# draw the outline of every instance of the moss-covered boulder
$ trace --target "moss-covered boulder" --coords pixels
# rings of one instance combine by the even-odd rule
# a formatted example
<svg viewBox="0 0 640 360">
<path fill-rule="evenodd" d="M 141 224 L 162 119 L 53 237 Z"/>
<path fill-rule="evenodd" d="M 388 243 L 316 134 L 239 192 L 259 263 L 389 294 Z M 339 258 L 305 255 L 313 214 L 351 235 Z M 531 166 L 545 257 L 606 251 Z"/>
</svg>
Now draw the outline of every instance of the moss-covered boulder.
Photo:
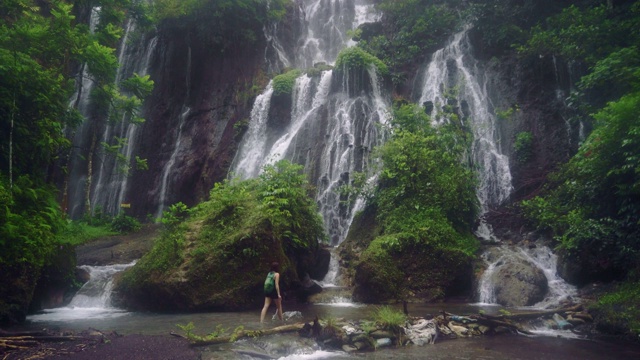
<svg viewBox="0 0 640 360">
<path fill-rule="evenodd" d="M 445 296 L 465 294 L 471 287 L 473 275 L 470 256 L 459 249 L 437 247 L 422 239 L 417 238 L 409 234 L 396 234 L 377 237 L 361 255 L 360 261 L 355 269 L 354 300 L 372 303 L 376 303 L 403 300 L 414 301 L 431 301 L 441 299 Z"/>
<path fill-rule="evenodd" d="M 301 280 L 315 265 L 315 258 L 319 251 L 318 241 L 324 237 L 322 223 L 314 202 L 307 194 L 307 183 L 300 171 L 301 167 L 284 162 L 280 162 L 273 166 L 267 167 L 259 179 L 244 181 L 228 181 L 218 185 L 211 191 L 209 200 L 188 211 L 176 204 L 163 218 L 167 229 L 156 242 L 154 248 L 131 269 L 123 274 L 116 286 L 116 302 L 121 306 L 140 310 L 171 311 L 236 310 L 260 306 L 263 301 L 263 281 L 273 261 L 280 262 L 281 286 L 286 296 L 301 286 Z"/>
</svg>

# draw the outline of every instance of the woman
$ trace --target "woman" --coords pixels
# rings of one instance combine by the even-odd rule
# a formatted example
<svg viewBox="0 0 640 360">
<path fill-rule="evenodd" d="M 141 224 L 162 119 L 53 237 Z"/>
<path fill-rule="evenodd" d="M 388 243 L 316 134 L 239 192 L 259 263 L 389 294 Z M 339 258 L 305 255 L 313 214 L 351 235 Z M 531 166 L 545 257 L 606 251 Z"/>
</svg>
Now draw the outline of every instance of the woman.
<svg viewBox="0 0 640 360">
<path fill-rule="evenodd" d="M 281 300 L 282 300 L 279 283 L 280 274 L 279 273 L 279 263 L 274 261 L 271 265 L 271 270 L 268 274 L 265 280 L 264 290 L 265 298 L 265 302 L 261 313 L 260 322 L 263 323 L 264 319 L 272 300 L 272 298 L 275 303 L 277 308 L 277 313 L 280 320 L 283 320 L 283 316 Z"/>
</svg>

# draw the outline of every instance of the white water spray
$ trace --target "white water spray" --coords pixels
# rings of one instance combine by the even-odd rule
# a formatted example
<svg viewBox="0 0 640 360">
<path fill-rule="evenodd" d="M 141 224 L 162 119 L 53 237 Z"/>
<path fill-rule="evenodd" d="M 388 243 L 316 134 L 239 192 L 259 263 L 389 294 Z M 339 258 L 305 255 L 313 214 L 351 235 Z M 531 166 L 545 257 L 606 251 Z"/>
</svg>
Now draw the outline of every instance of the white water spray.
<svg viewBox="0 0 640 360">
<path fill-rule="evenodd" d="M 126 311 L 111 306 L 111 296 L 112 292 L 114 275 L 127 269 L 135 265 L 136 261 L 126 264 L 122 264 L 103 266 L 91 266 L 85 265 L 80 267 L 88 272 L 90 276 L 90 280 L 80 288 L 68 306 L 59 308 L 45 310 L 38 314 L 28 316 L 27 320 L 32 322 L 69 321 L 91 319 L 101 319 L 112 318 L 127 315 Z"/>
</svg>

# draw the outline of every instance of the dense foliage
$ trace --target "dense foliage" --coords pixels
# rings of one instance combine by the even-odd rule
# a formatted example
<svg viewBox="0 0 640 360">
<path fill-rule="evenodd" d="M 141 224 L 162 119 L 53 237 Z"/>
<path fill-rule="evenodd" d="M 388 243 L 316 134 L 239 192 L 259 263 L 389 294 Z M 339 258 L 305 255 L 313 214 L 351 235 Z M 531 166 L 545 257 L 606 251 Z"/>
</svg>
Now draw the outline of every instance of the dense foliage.
<svg viewBox="0 0 640 360">
<path fill-rule="evenodd" d="M 640 218 L 640 136 L 640 119 L 637 114 L 640 110 L 640 59 L 638 26 L 640 19 L 640 3 L 627 1 L 617 8 L 605 4 L 589 7 L 570 6 L 547 21 L 546 26 L 536 27 L 527 45 L 520 49 L 521 53 L 552 54 L 584 62 L 590 66 L 589 71 L 577 84 L 581 92 L 574 95 L 577 101 L 593 112 L 594 130 L 581 146 L 577 154 L 552 177 L 552 181 L 545 194 L 524 203 L 529 215 L 542 227 L 551 229 L 568 255 L 590 270 L 605 276 L 623 276 L 631 270 L 640 268 L 638 261 L 640 246 L 637 229 Z"/>
<path fill-rule="evenodd" d="M 379 219 L 387 234 L 405 232 L 420 234 L 423 230 L 432 234 L 421 236 L 437 245 L 442 240 L 442 245 L 455 247 L 467 241 L 457 242 L 455 234 L 467 232 L 471 228 L 476 214 L 475 181 L 473 172 L 464 166 L 462 161 L 467 145 L 458 135 L 454 125 L 431 126 L 428 117 L 421 108 L 413 105 L 403 105 L 396 109 L 393 122 L 394 126 L 392 138 L 383 146 L 380 152 L 384 165 L 380 178 L 380 185 L 374 200 L 377 205 Z M 473 254 L 473 246 L 469 248 L 465 244 L 461 247 Z"/>
<path fill-rule="evenodd" d="M 454 125 L 431 126 L 429 117 L 425 114 L 423 109 L 414 105 L 401 105 L 395 109 L 391 139 L 379 150 L 384 164 L 380 176 L 379 184 L 371 199 L 377 212 L 376 220 L 381 229 L 379 234 L 362 253 L 355 277 L 357 285 L 371 289 L 376 295 L 370 297 L 368 290 L 356 289 L 356 295 L 367 301 L 378 301 L 410 297 L 412 292 L 431 293 L 426 297 L 434 299 L 441 297 L 452 288 L 455 281 L 464 271 L 465 267 L 478 248 L 478 242 L 470 232 L 476 215 L 475 176 L 472 170 L 463 165 L 463 156 L 468 146 Z"/>
<path fill-rule="evenodd" d="M 0 253 L 0 263 L 24 262 L 39 266 L 47 261 L 47 257 L 58 245 L 56 234 L 66 226 L 55 198 L 54 188 L 49 185 L 48 173 L 54 161 L 65 154 L 71 144 L 62 132 L 77 125 L 83 120 L 78 112 L 68 104 L 74 89 L 74 73 L 82 62 L 89 65 L 91 78 L 96 82 L 95 98 L 104 100 L 106 108 L 115 117 L 125 112 L 134 117 L 141 102 L 140 97 L 149 92 L 151 84 L 147 78 L 138 77 L 128 81 L 126 85 L 133 95 L 124 97 L 113 82 L 117 66 L 114 50 L 122 31 L 120 26 L 130 1 L 120 0 L 101 1 L 101 20 L 93 34 L 86 24 L 78 24 L 72 3 L 60 0 L 48 2 L 40 8 L 40 2 L 26 1 L 4 1 L 0 6 L 0 129 L 0 212 Z"/>
<path fill-rule="evenodd" d="M 370 54 L 361 48 L 359 47 L 350 47 L 341 51 L 338 56 L 334 67 L 339 71 L 345 72 L 354 71 L 366 71 L 372 66 L 374 66 L 379 74 L 384 75 L 388 74 L 388 69 L 385 63 L 376 57 Z"/>
<path fill-rule="evenodd" d="M 115 84 L 118 62 L 116 49 L 124 32 L 123 25 L 127 17 L 133 17 L 141 28 L 166 19 L 188 14 L 202 18 L 212 42 L 230 44 L 236 41 L 256 40 L 264 23 L 281 19 L 289 1 L 278 0 L 267 3 L 262 1 L 163 1 L 150 2 L 134 0 L 56 1 L 12 0 L 0 3 L 0 247 L 0 266 L 18 265 L 33 266 L 33 276 L 37 277 L 39 267 L 47 263 L 60 244 L 73 243 L 90 238 L 96 229 L 92 224 L 66 222 L 57 201 L 55 189 L 51 184 L 54 164 L 67 157 L 71 145 L 63 131 L 73 135 L 75 129 L 83 120 L 78 111 L 69 105 L 74 89 L 74 80 L 82 81 L 80 73 L 93 82 L 91 97 L 93 113 L 87 137 L 94 139 L 85 151 L 89 167 L 102 146 L 104 153 L 118 157 L 127 139 L 105 139 L 101 144 L 94 140 L 101 135 L 101 124 L 129 119 L 134 123 L 142 122 L 138 112 L 142 104 L 142 98 L 150 93 L 153 84 L 147 76 L 135 76 Z M 101 226 L 99 233 L 105 233 L 106 225 L 118 231 L 134 230 L 140 225 L 136 220 L 122 215 Z M 88 16 L 91 12 L 99 17 L 95 28 L 89 29 Z M 145 159 L 135 158 L 138 168 L 145 166 Z M 121 164 L 120 171 L 127 172 L 131 164 Z M 91 191 L 91 176 L 87 180 L 86 192 Z M 28 303 L 29 297 L 20 296 Z"/>
</svg>

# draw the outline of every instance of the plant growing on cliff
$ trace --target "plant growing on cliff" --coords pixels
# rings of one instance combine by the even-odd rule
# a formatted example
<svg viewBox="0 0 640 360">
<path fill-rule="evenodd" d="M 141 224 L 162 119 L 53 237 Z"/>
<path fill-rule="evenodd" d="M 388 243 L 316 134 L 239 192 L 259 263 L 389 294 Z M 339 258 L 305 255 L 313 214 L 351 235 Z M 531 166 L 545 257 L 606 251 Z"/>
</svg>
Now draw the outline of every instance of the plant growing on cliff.
<svg viewBox="0 0 640 360">
<path fill-rule="evenodd" d="M 457 230 L 464 232 L 471 228 L 477 209 L 475 193 L 475 177 L 473 172 L 461 164 L 462 156 L 466 150 L 465 143 L 458 140 L 457 131 L 454 126 L 441 126 L 435 129 L 429 125 L 428 118 L 421 109 L 413 105 L 402 105 L 394 111 L 395 117 L 392 137 L 379 151 L 384 164 L 380 178 L 380 186 L 375 197 L 380 221 L 389 229 L 388 233 L 414 231 L 421 228 L 419 217 L 406 216 L 413 213 L 434 214 L 424 219 L 441 219 Z"/>
<path fill-rule="evenodd" d="M 296 80 L 301 74 L 300 70 L 295 69 L 287 72 L 283 74 L 275 76 L 272 81 L 273 91 L 273 96 L 291 95 L 292 92 L 295 85 Z"/>
<path fill-rule="evenodd" d="M 360 36 L 355 37 L 358 41 L 358 46 L 367 52 L 382 60 L 390 69 L 394 83 L 400 83 L 407 79 L 406 69 L 409 64 L 423 61 L 429 54 L 453 32 L 460 21 L 460 3 L 450 1 L 414 0 L 397 1 L 393 0 L 382 0 L 377 6 L 384 14 L 384 21 L 385 25 L 380 33 L 373 32 L 364 37 Z M 355 35 L 362 35 L 363 31 L 357 31 Z"/>
<path fill-rule="evenodd" d="M 533 142 L 533 134 L 529 132 L 521 132 L 516 135 L 514 143 L 514 149 L 516 157 L 518 163 L 523 164 L 527 163 L 534 155 Z"/>
<path fill-rule="evenodd" d="M 383 75 L 387 75 L 389 71 L 386 65 L 381 60 L 359 47 L 348 47 L 340 52 L 335 63 L 335 69 L 345 72 L 356 71 L 365 71 L 372 66 L 374 66 L 379 74 Z"/>
<path fill-rule="evenodd" d="M 280 262 L 284 281 L 292 282 L 296 278 L 299 262 L 314 255 L 319 241 L 324 238 L 324 229 L 316 204 L 308 194 L 308 184 L 300 166 L 283 161 L 265 167 L 260 178 L 246 180 L 232 179 L 217 183 L 210 192 L 210 198 L 191 209 L 183 221 L 179 220 L 164 230 L 151 251 L 121 277 L 122 290 L 134 296 L 146 297 L 149 287 L 173 286 L 171 280 L 178 271 L 181 278 L 189 279 L 195 284 L 185 296 L 196 299 L 200 307 L 219 308 L 245 308 L 249 305 L 253 306 L 261 293 L 264 274 L 272 261 Z M 242 275 L 229 282 L 227 277 L 219 274 L 238 273 Z"/>
</svg>

